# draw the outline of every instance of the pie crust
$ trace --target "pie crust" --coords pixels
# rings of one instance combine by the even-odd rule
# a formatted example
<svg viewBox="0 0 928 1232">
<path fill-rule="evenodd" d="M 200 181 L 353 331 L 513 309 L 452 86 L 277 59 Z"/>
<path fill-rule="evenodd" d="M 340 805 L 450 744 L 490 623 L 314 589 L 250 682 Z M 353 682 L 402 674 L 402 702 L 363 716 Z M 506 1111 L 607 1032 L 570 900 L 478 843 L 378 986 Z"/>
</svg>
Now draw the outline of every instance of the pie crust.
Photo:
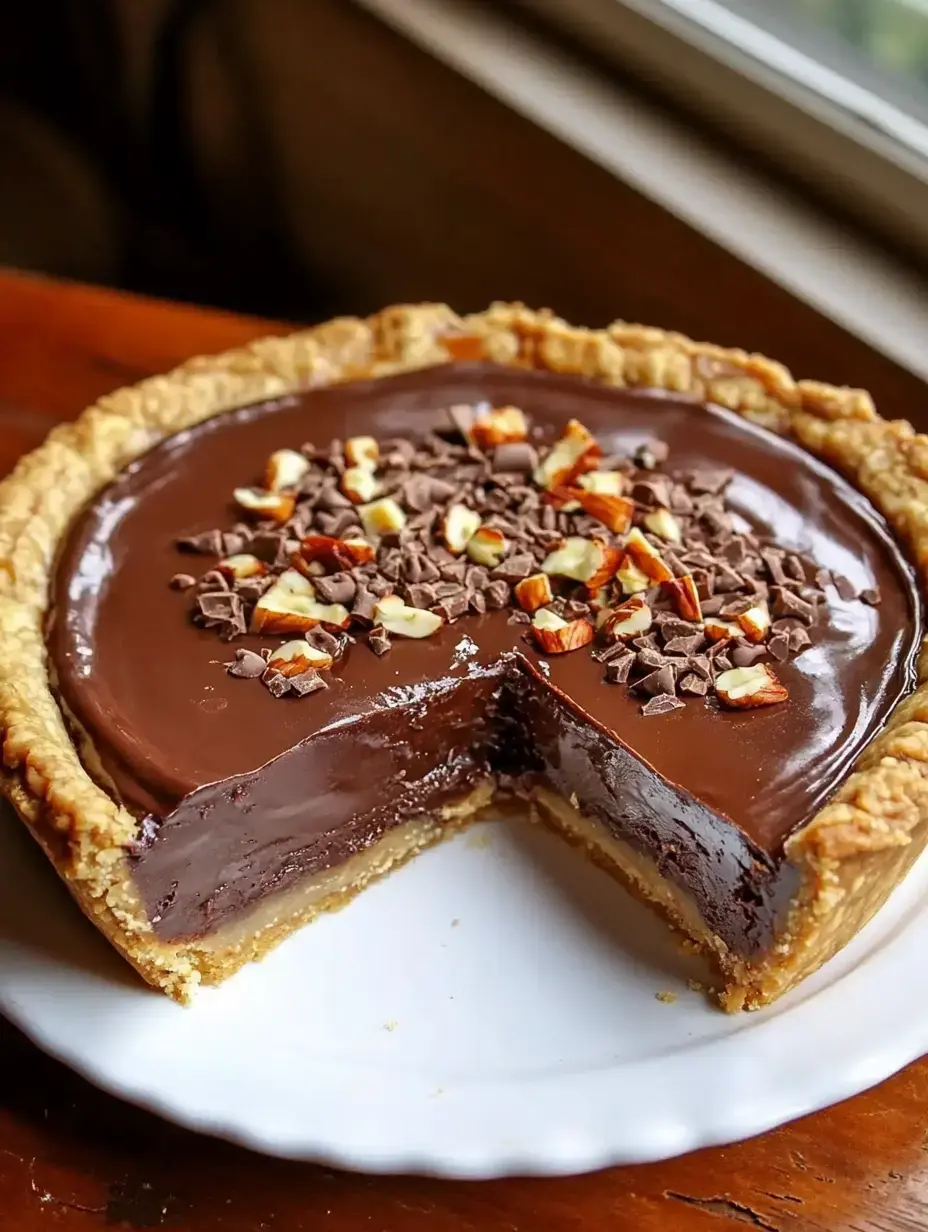
<svg viewBox="0 0 928 1232">
<path fill-rule="evenodd" d="M 126 850 L 139 826 L 87 773 L 52 692 L 44 635 L 48 590 L 57 550 L 80 508 L 125 466 L 165 437 L 228 409 L 319 385 L 386 375 L 468 358 L 584 376 L 609 385 L 664 389 L 728 408 L 773 432 L 787 435 L 846 475 L 887 519 L 924 581 L 928 564 L 928 440 L 905 422 L 880 419 L 865 392 L 794 379 L 784 367 L 764 357 L 692 341 L 676 333 L 618 322 L 600 331 L 573 327 L 546 311 L 535 312 L 517 304 L 495 304 L 483 313 L 461 317 L 444 305 L 391 306 L 368 320 L 343 318 L 282 338 L 266 338 L 217 356 L 194 358 L 171 373 L 103 397 L 74 423 L 60 426 L 0 484 L 0 728 L 4 740 L 1 788 L 44 849 L 82 909 L 150 983 L 184 1001 L 200 981 L 219 981 L 323 909 L 337 906 L 357 888 L 332 893 L 216 945 L 158 941 L 128 877 Z M 664 901 L 666 887 L 644 860 L 598 852 L 624 879 L 716 954 L 725 982 L 722 1003 L 729 1011 L 766 1004 L 820 966 L 865 924 L 920 854 L 928 832 L 928 661 L 921 653 L 917 687 L 895 710 L 826 806 L 787 840 L 785 855 L 799 871 L 799 887 L 775 951 L 748 965 L 703 935 L 686 902 Z M 547 820 L 574 841 L 596 848 L 586 820 L 563 801 L 549 800 L 541 805 Z M 438 838 L 436 826 L 407 824 L 371 877 Z M 447 820 L 461 825 L 487 798 L 480 788 Z"/>
</svg>

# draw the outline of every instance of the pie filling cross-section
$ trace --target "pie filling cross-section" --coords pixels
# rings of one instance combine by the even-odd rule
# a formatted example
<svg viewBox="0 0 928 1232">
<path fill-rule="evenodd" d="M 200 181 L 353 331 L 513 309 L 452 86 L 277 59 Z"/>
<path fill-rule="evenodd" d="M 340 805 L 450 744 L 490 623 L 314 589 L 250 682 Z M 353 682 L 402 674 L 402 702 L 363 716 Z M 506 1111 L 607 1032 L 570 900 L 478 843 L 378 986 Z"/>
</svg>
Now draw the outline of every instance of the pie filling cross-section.
<svg viewBox="0 0 928 1232">
<path fill-rule="evenodd" d="M 145 387 L 119 395 L 82 420 L 87 475 L 45 558 L 46 591 L 32 603 L 21 495 L 30 478 L 28 460 L 0 492 L 0 532 L 11 546 L 0 614 L 6 647 L 48 647 L 43 692 L 31 721 L 16 708 L 18 671 L 9 648 L 0 662 L 7 789 L 85 909 L 151 982 L 184 999 L 199 980 L 218 981 L 301 925 L 476 815 L 497 796 L 515 800 L 604 865 L 700 944 L 720 969 L 727 1009 L 765 1004 L 819 965 L 869 918 L 925 842 L 918 673 L 922 605 L 909 555 L 920 535 L 899 510 L 914 434 L 880 421 L 861 394 L 795 384 L 777 365 L 650 331 L 593 334 L 523 310 L 498 308 L 466 322 L 426 307 L 330 327 L 180 371 L 166 382 L 178 396 L 145 425 Z M 123 415 L 128 426 L 106 458 L 107 430 Z M 203 379 L 217 394 L 205 411 L 194 395 Z M 286 363 L 305 367 L 273 379 L 261 370 Z M 816 452 L 855 478 L 867 497 Z M 882 479 L 897 501 L 880 500 Z"/>
</svg>

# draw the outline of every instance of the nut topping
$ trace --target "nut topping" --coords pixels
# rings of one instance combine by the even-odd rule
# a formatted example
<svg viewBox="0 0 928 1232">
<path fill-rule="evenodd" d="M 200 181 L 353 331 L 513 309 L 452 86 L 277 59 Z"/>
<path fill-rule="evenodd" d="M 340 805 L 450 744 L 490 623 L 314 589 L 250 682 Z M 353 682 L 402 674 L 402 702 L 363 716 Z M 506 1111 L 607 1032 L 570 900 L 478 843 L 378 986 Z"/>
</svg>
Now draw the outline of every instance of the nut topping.
<svg viewBox="0 0 928 1232">
<path fill-rule="evenodd" d="M 472 442 L 483 450 L 489 450 L 504 444 L 524 442 L 528 436 L 528 426 L 524 415 L 520 408 L 508 406 L 493 409 L 477 418 L 470 427 L 470 437 Z"/>
<path fill-rule="evenodd" d="M 554 596 L 548 575 L 542 572 L 531 575 L 517 582 L 514 588 L 515 597 L 521 608 L 529 613 L 533 613 L 553 600 Z"/>
<path fill-rule="evenodd" d="M 379 445 L 375 438 L 368 436 L 357 436 L 346 439 L 344 452 L 346 461 L 349 467 L 364 468 L 372 470 L 376 468 L 379 461 L 380 453 Z"/>
<path fill-rule="evenodd" d="M 608 616 L 603 625 L 603 632 L 609 641 L 629 641 L 648 632 L 652 625 L 652 612 L 647 602 L 639 597 L 633 597 L 620 605 Z"/>
<path fill-rule="evenodd" d="M 388 595 L 375 606 L 375 617 L 380 626 L 389 633 L 405 637 L 420 639 L 430 636 L 438 630 L 443 623 L 442 617 L 429 610 L 407 606 L 398 595 Z"/>
<path fill-rule="evenodd" d="M 671 596 L 675 609 L 681 618 L 688 621 L 697 622 L 702 621 L 702 612 L 699 597 L 694 579 L 689 573 L 661 583 L 663 590 Z"/>
<path fill-rule="evenodd" d="M 381 537 L 387 534 L 400 531 L 406 524 L 406 514 L 393 498 L 387 497 L 359 507 L 358 511 L 366 534 L 373 538 Z"/>
<path fill-rule="evenodd" d="M 636 566 L 654 582 L 659 583 L 671 580 L 674 576 L 672 570 L 637 527 L 635 527 L 628 534 L 625 545 L 626 551 Z"/>
<path fill-rule="evenodd" d="M 310 466 L 309 462 L 302 454 L 290 449 L 281 449 L 273 453 L 268 460 L 265 472 L 265 486 L 271 492 L 297 489 L 308 472 Z"/>
<path fill-rule="evenodd" d="M 770 614 L 766 604 L 762 603 L 752 607 L 736 616 L 737 623 L 749 641 L 755 643 L 759 643 L 765 640 L 769 632 L 771 623 Z"/>
<path fill-rule="evenodd" d="M 577 488 L 577 501 L 584 512 L 600 521 L 614 533 L 622 534 L 630 529 L 635 510 L 635 506 L 633 501 L 625 497 L 592 491 L 587 491 Z"/>
<path fill-rule="evenodd" d="M 297 676 L 308 670 L 326 670 L 332 667 L 333 661 L 332 656 L 325 652 L 317 649 L 304 639 L 290 641 L 273 651 L 266 662 L 268 670 L 275 671 L 287 677 Z"/>
<path fill-rule="evenodd" d="M 539 487 L 546 489 L 568 486 L 582 473 L 596 468 L 602 451 L 595 438 L 579 421 L 571 419 L 568 423 L 562 436 L 548 455 L 540 463 L 534 472 L 534 480 Z"/>
<path fill-rule="evenodd" d="M 449 551 L 455 555 L 459 555 L 465 551 L 470 540 L 480 527 L 481 519 L 479 513 L 461 504 L 452 504 L 442 518 L 441 530 L 445 545 Z"/>
<path fill-rule="evenodd" d="M 492 568 L 497 566 L 501 561 L 507 550 L 508 545 L 502 531 L 493 527 L 481 526 L 471 537 L 467 543 L 466 550 L 468 557 L 477 564 Z"/>
<path fill-rule="evenodd" d="M 365 465 L 359 465 L 346 468 L 341 478 L 340 488 L 343 493 L 353 504 L 365 504 L 372 501 L 380 490 L 380 484 L 371 468 Z"/>
<path fill-rule="evenodd" d="M 721 701 L 730 708 L 752 708 L 775 704 L 785 701 L 788 697 L 788 692 L 770 668 L 765 664 L 757 664 L 747 667 L 737 667 L 722 673 L 716 678 L 715 689 Z"/>
<path fill-rule="evenodd" d="M 549 609 L 543 608 L 536 612 L 531 625 L 532 633 L 539 648 L 548 653 L 556 654 L 565 653 L 578 649 L 592 641 L 594 634 L 593 628 L 586 620 L 579 618 L 568 622 Z"/>
<path fill-rule="evenodd" d="M 549 575 L 565 577 L 586 583 L 589 591 L 596 591 L 615 574 L 622 560 L 622 552 L 598 538 L 588 539 L 577 537 L 569 537 L 542 562 L 542 571 Z"/>
<path fill-rule="evenodd" d="M 558 655 L 586 645 L 608 681 L 643 695 L 643 713 L 655 717 L 718 692 L 723 704 L 748 708 L 784 700 L 786 691 L 766 664 L 787 663 L 813 642 L 834 601 L 879 603 L 878 592 L 862 590 L 819 566 L 809 555 L 742 529 L 725 495 L 730 473 L 722 468 L 668 471 L 666 445 L 650 440 L 632 455 L 603 458 L 599 444 L 582 423 L 572 419 L 554 443 L 538 444 L 520 407 L 453 406 L 448 413 L 460 436 L 432 432 L 380 442 L 369 436 L 276 451 L 266 462 L 261 487 L 235 489 L 235 501 L 247 519 L 178 539 L 179 550 L 212 558 L 205 568 L 169 580 L 196 623 L 227 643 L 250 633 L 297 637 L 268 664 L 255 649 L 242 647 L 228 666 L 230 675 L 262 680 L 273 696 L 303 696 L 327 687 L 329 666 L 348 642 L 344 630 L 379 656 L 390 651 L 392 636 L 423 638 L 454 622 L 501 611 L 502 626 L 528 624 L 527 635 L 540 649 Z"/>
<path fill-rule="evenodd" d="M 252 554 L 236 554 L 219 561 L 215 566 L 216 570 L 222 574 L 230 581 L 262 576 L 267 572 L 267 565 Z"/>
<path fill-rule="evenodd" d="M 244 511 L 259 518 L 271 520 L 279 524 L 285 524 L 293 514 L 296 502 L 295 496 L 288 493 L 271 492 L 255 488 L 237 488 L 234 492 L 234 499 Z"/>
<path fill-rule="evenodd" d="M 645 514 L 643 521 L 646 528 L 661 539 L 674 544 L 681 544 L 683 538 L 680 524 L 676 517 L 667 508 L 659 507 Z"/>
</svg>

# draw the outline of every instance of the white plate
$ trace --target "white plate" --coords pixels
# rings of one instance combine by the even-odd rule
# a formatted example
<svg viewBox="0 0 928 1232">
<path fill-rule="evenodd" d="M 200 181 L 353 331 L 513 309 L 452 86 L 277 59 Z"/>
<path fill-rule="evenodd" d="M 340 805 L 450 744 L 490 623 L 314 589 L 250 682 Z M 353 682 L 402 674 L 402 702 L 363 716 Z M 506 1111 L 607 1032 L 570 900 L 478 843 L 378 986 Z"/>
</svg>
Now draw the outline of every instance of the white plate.
<svg viewBox="0 0 928 1232">
<path fill-rule="evenodd" d="M 767 1012 L 730 1018 L 711 1007 L 686 981 L 702 974 L 658 921 L 559 840 L 526 824 L 485 824 L 432 851 L 362 895 L 342 913 L 324 918 L 218 990 L 207 990 L 187 1011 L 144 988 L 79 914 L 17 822 L 0 815 L 0 1008 L 36 1041 L 99 1085 L 182 1124 L 275 1154 L 376 1171 L 413 1171 L 474 1178 L 513 1174 L 560 1174 L 658 1158 L 756 1133 L 862 1090 L 928 1050 L 928 923 L 924 901 L 928 867 L 924 860 L 865 933 L 821 973 Z"/>
</svg>

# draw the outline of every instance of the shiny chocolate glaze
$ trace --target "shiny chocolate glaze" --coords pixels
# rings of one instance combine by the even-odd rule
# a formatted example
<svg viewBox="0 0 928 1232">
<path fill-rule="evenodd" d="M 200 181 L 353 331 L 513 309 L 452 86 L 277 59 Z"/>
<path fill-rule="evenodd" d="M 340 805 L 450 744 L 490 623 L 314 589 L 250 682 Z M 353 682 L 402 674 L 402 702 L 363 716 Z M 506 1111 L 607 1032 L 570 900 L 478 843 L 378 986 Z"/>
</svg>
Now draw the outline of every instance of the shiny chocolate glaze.
<svg viewBox="0 0 928 1232">
<path fill-rule="evenodd" d="M 373 842 L 388 826 L 460 795 L 489 770 L 533 771 L 655 860 L 666 875 L 695 897 L 708 921 L 737 952 L 755 953 L 769 943 L 794 876 L 781 859 L 784 838 L 823 802 L 912 680 L 921 619 L 914 577 L 879 518 L 859 494 L 804 452 L 724 411 L 661 395 L 613 390 L 573 378 L 467 364 L 325 389 L 229 413 L 167 440 L 121 474 L 75 522 L 56 571 L 49 648 L 63 706 L 95 750 L 93 773 L 144 821 L 132 861 L 136 883 L 162 937 L 200 936 L 260 898 Z M 542 661 L 504 611 L 465 617 L 425 641 L 397 641 L 382 659 L 358 643 L 332 673 L 332 688 L 304 699 L 275 699 L 257 683 L 229 678 L 221 665 L 232 654 L 213 633 L 190 624 L 188 599 L 165 582 L 191 562 L 176 549 L 176 538 L 234 522 L 231 489 L 255 481 L 273 449 L 363 434 L 386 437 L 448 427 L 443 407 L 479 400 L 520 405 L 552 436 L 573 416 L 596 434 L 607 452 L 626 451 L 655 436 L 669 443 L 671 468 L 722 463 L 735 469 L 728 502 L 754 528 L 883 594 L 877 609 L 830 595 L 830 619 L 813 632 L 813 646 L 777 670 L 790 692 L 789 703 L 764 710 L 726 711 L 698 702 L 660 718 L 643 718 L 638 697 L 603 681 L 603 668 L 583 651 Z M 238 643 L 256 648 L 275 641 L 247 636 Z"/>
</svg>

